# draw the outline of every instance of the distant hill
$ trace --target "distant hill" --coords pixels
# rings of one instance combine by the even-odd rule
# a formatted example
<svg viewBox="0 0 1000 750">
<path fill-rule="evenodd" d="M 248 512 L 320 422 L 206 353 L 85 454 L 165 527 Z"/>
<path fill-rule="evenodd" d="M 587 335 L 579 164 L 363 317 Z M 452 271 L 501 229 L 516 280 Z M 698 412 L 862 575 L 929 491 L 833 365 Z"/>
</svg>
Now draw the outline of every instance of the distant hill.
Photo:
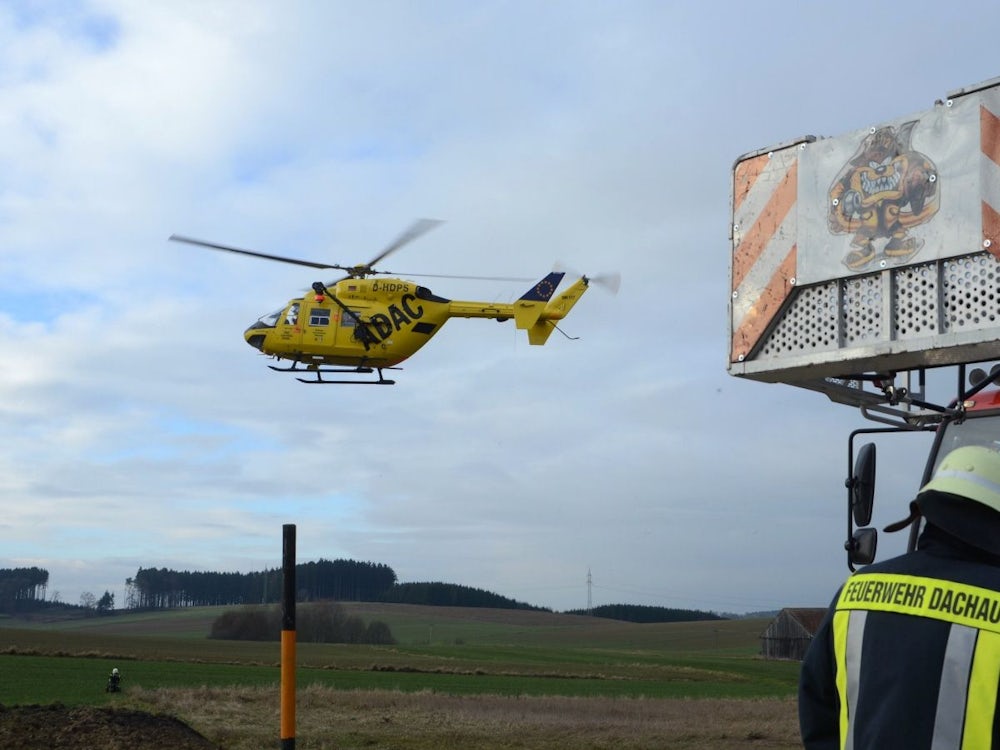
<svg viewBox="0 0 1000 750">
<path fill-rule="evenodd" d="M 543 608 L 534 606 L 505 597 L 495 593 L 480 589 L 461 585 L 438 582 L 419 582 L 415 583 L 394 584 L 379 597 L 381 602 L 438 606 L 533 610 L 538 611 L 548 611 Z"/>
<path fill-rule="evenodd" d="M 594 648 L 653 649 L 661 653 L 733 649 L 750 655 L 760 651 L 760 635 L 769 620 L 732 620 L 641 624 L 612 619 L 536 610 L 456 607 L 362 602 L 347 602 L 342 604 L 347 615 L 386 623 L 396 641 L 403 646 L 434 644 L 536 647 L 541 649 Z M 51 620 L 0 616 L 0 637 L 8 644 L 17 643 L 26 648 L 20 636 L 8 636 L 9 628 L 31 633 L 30 646 L 45 654 L 127 654 L 131 658 L 167 660 L 186 654 L 192 643 L 206 642 L 205 658 L 211 661 L 227 661 L 247 647 L 247 642 L 223 641 L 208 638 L 215 620 L 228 609 L 225 605 L 148 611 L 120 610 L 107 617 L 88 617 L 80 613 L 75 619 Z M 274 651 L 262 651 L 262 660 L 273 661 Z M 371 660 L 371 652 L 359 651 L 358 660 Z"/>
<path fill-rule="evenodd" d="M 678 609 L 640 605 L 618 604 L 600 606 L 589 610 L 572 610 L 567 614 L 579 614 L 638 623 L 654 623 L 687 622 L 728 619 L 714 613 L 695 610 Z"/>
<path fill-rule="evenodd" d="M 552 612 L 550 608 L 532 605 L 486 590 L 453 583 L 435 582 L 397 583 L 396 571 L 384 564 L 341 559 L 322 559 L 295 564 L 297 600 L 303 602 L 333 601 L 342 602 L 379 602 L 441 607 L 457 607 Z M 113 595 L 107 592 L 99 599 L 87 594 L 92 600 L 89 604 L 81 600 L 81 608 L 106 615 L 118 609 L 147 611 L 222 605 L 275 604 L 282 600 L 283 572 L 279 567 L 248 573 L 176 570 L 165 568 L 139 567 L 135 576 L 125 579 L 125 600 L 116 608 Z M 0 569 L 0 614 L 15 614 L 48 610 L 54 603 L 44 599 L 49 572 L 39 568 Z M 663 623 L 746 618 L 754 618 L 768 613 L 736 615 L 641 605 L 613 604 L 591 610 L 575 609 L 565 613 L 638 623 Z"/>
</svg>

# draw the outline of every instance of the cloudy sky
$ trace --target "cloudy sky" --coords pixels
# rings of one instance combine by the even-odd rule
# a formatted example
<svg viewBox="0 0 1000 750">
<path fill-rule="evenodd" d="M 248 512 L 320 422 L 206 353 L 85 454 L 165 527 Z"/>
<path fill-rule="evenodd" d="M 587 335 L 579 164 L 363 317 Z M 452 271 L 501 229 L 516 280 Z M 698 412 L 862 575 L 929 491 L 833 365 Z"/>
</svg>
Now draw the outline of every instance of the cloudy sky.
<svg viewBox="0 0 1000 750">
<path fill-rule="evenodd" d="M 865 422 L 856 411 L 795 387 L 738 380 L 726 373 L 731 168 L 738 155 L 807 134 L 837 135 L 922 110 L 955 89 L 1000 75 L 995 42 L 1000 6 L 992 2 L 835 4 L 807 2 L 356 2 L 20 2 L 0 3 L 0 565 L 48 568 L 50 593 L 75 604 L 83 591 L 121 594 L 138 567 L 250 571 L 280 565 L 282 524 L 297 524 L 299 560 L 346 558 L 388 563 L 403 581 L 455 581 L 556 610 L 586 607 L 591 570 L 593 605 L 621 602 L 735 612 L 825 604 L 844 575 L 846 436 Z M 384 388 L 309 387 L 275 371 L 241 339 L 244 328 L 318 280 L 315 271 L 168 242 L 172 233 L 332 263 L 366 262 L 419 216 L 446 222 L 382 264 L 398 272 L 543 277 L 557 262 L 586 273 L 621 272 L 620 293 L 588 292 L 569 317 L 545 347 L 533 347 L 507 323 L 455 319 Z M 926 446 L 922 435 L 880 455 L 880 522 L 899 518 L 916 485 Z M 440 278 L 427 286 L 449 298 L 511 302 L 528 285 Z M 881 557 L 903 544 L 886 536 Z"/>
</svg>

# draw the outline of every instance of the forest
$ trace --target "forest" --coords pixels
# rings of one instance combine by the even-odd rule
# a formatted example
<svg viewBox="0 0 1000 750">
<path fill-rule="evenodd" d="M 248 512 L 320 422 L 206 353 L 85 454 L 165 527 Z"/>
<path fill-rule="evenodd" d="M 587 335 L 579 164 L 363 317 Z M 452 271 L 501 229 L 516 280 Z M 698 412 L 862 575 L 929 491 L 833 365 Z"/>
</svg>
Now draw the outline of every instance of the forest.
<svg viewBox="0 0 1000 750">
<path fill-rule="evenodd" d="M 333 561 L 321 559 L 296 565 L 296 600 L 300 602 L 362 601 L 460 607 L 537 610 L 548 611 L 489 591 L 456 584 L 437 582 L 398 583 L 395 571 L 385 564 L 339 559 Z M 126 579 L 124 609 L 153 610 L 200 606 L 276 605 L 282 600 L 283 574 L 280 568 L 248 573 L 192 571 L 139 567 L 135 576 Z M 44 600 L 50 574 L 43 568 L 0 569 L 0 612 L 11 614 L 30 611 L 55 604 Z M 639 623 L 678 622 L 727 618 L 711 612 L 629 604 L 611 604 L 584 610 L 571 610 L 566 614 L 580 614 Z M 114 595 L 106 592 L 99 600 L 92 595 L 82 606 L 99 614 L 111 614 L 115 607 Z"/>
<path fill-rule="evenodd" d="M 395 571 L 385 564 L 339 559 L 333 561 L 322 559 L 296 565 L 296 600 L 301 602 L 344 601 L 392 602 L 444 606 L 539 609 L 485 590 L 439 582 L 398 584 Z M 280 568 L 248 573 L 175 570 L 166 568 L 140 567 L 134 576 L 126 579 L 124 609 L 151 610 L 199 606 L 261 605 L 279 603 L 282 597 L 283 573 Z M 46 604 L 45 593 L 49 578 L 48 571 L 38 568 L 0 569 L 0 612 L 27 611 Z M 113 596 L 106 592 L 100 603 L 91 595 L 92 603 L 83 606 L 106 611 L 114 608 Z"/>
<path fill-rule="evenodd" d="M 421 604 L 425 605 L 537 610 L 543 609 L 484 590 L 466 586 L 436 582 L 421 582 L 398 584 L 385 591 L 379 601 L 390 603 Z"/>
<path fill-rule="evenodd" d="M 592 616 L 639 623 L 684 622 L 728 619 L 715 613 L 694 610 L 678 609 L 656 606 L 624 604 L 614 604 L 595 607 L 589 610 L 571 610 L 568 614 L 584 614 Z"/>
<path fill-rule="evenodd" d="M 180 571 L 163 568 L 139 568 L 135 576 L 127 579 L 125 607 L 129 609 L 164 609 L 181 607 L 276 603 L 281 601 L 283 578 L 281 568 L 249 573 Z M 322 560 L 295 565 L 297 601 L 378 601 L 381 595 L 396 583 L 396 575 L 392 568 L 383 564 L 339 559 L 332 561 Z"/>
</svg>

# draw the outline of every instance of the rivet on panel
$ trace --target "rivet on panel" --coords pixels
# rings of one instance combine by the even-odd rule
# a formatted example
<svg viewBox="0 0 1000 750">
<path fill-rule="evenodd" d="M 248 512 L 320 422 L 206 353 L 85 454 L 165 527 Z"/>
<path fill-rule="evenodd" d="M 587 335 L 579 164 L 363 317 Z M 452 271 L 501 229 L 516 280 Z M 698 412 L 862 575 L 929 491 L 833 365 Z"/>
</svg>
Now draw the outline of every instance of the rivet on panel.
<svg viewBox="0 0 1000 750">
<path fill-rule="evenodd" d="M 990 239 L 985 239 L 983 242 L 983 246 L 986 250 L 987 249 L 991 247 L 992 243 Z"/>
<path fill-rule="evenodd" d="M 789 284 L 794 286 L 796 283 L 796 279 L 795 277 L 791 277 L 789 280 Z"/>
</svg>

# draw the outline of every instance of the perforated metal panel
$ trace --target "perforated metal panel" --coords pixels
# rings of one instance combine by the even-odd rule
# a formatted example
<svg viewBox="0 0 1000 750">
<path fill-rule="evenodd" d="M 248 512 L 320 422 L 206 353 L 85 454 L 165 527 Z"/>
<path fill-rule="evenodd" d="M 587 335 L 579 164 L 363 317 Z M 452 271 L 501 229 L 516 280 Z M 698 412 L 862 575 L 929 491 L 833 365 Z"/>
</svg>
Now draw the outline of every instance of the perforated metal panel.
<svg viewBox="0 0 1000 750">
<path fill-rule="evenodd" d="M 966 330 L 990 328 L 996 325 L 998 292 L 998 262 L 990 255 L 985 253 L 952 260 L 945 263 L 944 274 L 944 284 L 945 330 Z"/>
<path fill-rule="evenodd" d="M 845 377 L 862 373 L 897 371 L 913 368 L 980 361 L 1000 356 L 1000 264 L 992 254 L 986 252 L 900 267 L 796 289 L 755 352 L 739 364 L 746 371 L 735 373 L 770 381 L 788 382 L 819 377 Z"/>
<path fill-rule="evenodd" d="M 783 357 L 804 352 L 834 351 L 839 348 L 839 328 L 837 324 L 837 315 L 839 295 L 837 282 L 831 282 L 826 284 L 800 289 L 792 300 L 787 310 L 766 340 L 759 355 L 760 359 L 779 360 Z"/>
<path fill-rule="evenodd" d="M 894 308 L 897 312 L 894 321 L 894 328 L 897 338 L 901 340 L 925 337 L 938 332 L 941 307 L 939 275 L 935 264 L 922 264 L 906 267 L 895 272 L 896 281 L 894 299 Z M 949 266 L 955 261 L 948 261 Z"/>
<path fill-rule="evenodd" d="M 882 317 L 883 283 L 885 279 L 882 274 L 851 278 L 842 283 L 844 288 L 843 319 L 845 346 L 854 346 L 874 343 L 883 338 Z"/>
</svg>

